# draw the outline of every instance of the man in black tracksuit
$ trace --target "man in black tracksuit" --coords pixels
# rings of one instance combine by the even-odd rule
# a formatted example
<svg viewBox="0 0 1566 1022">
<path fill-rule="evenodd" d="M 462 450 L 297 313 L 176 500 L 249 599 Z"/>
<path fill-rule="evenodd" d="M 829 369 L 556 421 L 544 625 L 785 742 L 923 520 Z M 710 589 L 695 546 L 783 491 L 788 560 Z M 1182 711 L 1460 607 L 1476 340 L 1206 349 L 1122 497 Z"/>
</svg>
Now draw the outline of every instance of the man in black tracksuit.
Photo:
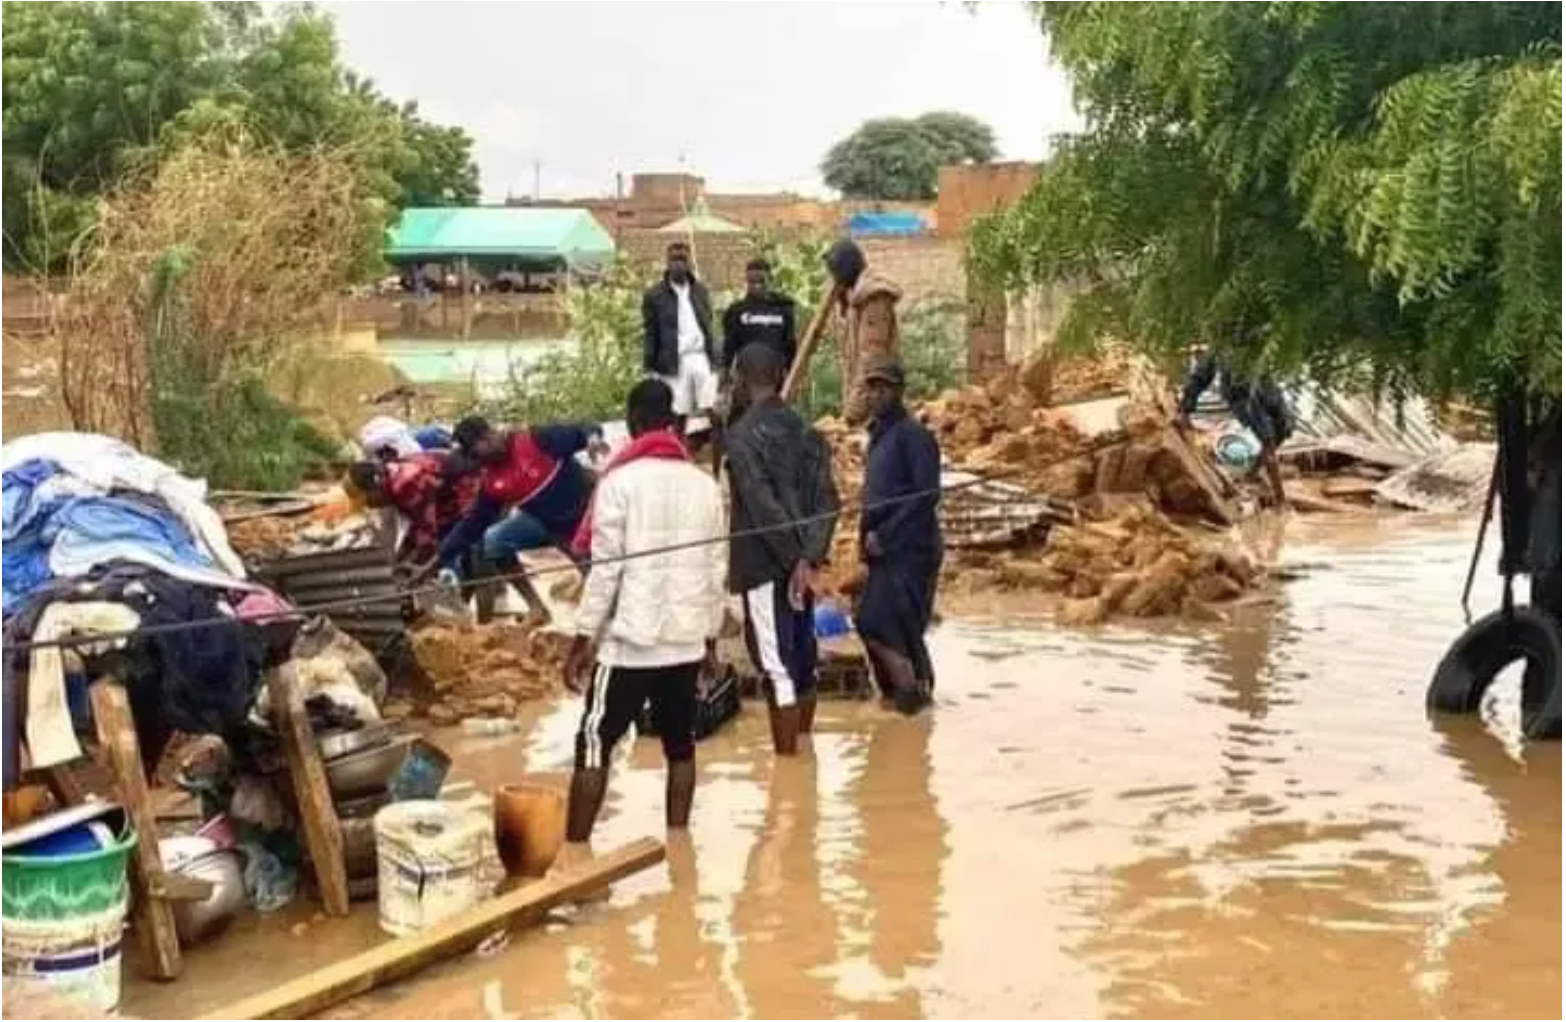
<svg viewBox="0 0 1566 1022">
<path fill-rule="evenodd" d="M 729 306 L 723 317 L 723 355 L 720 376 L 725 380 L 741 350 L 753 343 L 759 343 L 776 351 L 781 358 L 786 372 L 792 367 L 797 347 L 795 301 L 787 295 L 770 288 L 770 264 L 763 258 L 754 258 L 747 264 L 745 273 L 746 289 L 744 296 Z"/>
<path fill-rule="evenodd" d="M 747 263 L 745 276 L 746 288 L 744 296 L 730 305 L 724 313 L 722 356 L 719 369 L 719 398 L 714 407 L 714 473 L 720 472 L 724 432 L 729 420 L 739 414 L 729 378 L 739 353 L 752 344 L 758 344 L 775 352 L 781 360 L 786 377 L 793 363 L 797 349 L 795 303 L 792 298 L 770 288 L 770 265 L 764 258 L 754 258 Z"/>
<path fill-rule="evenodd" d="M 745 409 L 730 429 L 728 451 L 732 501 L 729 590 L 743 597 L 747 646 L 766 684 L 775 751 L 782 756 L 797 753 L 799 735 L 811 730 L 815 701 L 817 655 L 812 592 L 815 571 L 829 556 L 839 502 L 826 443 L 779 394 L 785 372 L 780 354 L 766 345 L 754 344 L 742 350 L 734 364 L 735 384 Z"/>
</svg>

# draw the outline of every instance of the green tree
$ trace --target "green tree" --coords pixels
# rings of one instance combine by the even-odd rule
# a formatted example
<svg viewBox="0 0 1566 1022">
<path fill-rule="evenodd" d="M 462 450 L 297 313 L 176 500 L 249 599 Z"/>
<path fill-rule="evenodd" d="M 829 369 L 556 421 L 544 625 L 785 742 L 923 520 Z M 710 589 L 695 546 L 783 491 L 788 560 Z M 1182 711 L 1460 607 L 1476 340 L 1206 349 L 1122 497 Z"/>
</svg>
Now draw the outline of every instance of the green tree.
<svg viewBox="0 0 1566 1022">
<path fill-rule="evenodd" d="M 266 15 L 259 4 L 215 2 L 70 2 L 45 4 L 6 2 L 3 8 L 3 131 L 5 260 L 10 264 L 57 265 L 67 246 L 91 220 L 98 196 L 135 163 L 230 126 L 297 151 L 321 146 L 353 154 L 367 190 L 383 199 L 388 211 L 407 202 L 472 201 L 477 196 L 477 171 L 465 132 L 425 122 L 412 106 L 400 107 L 342 66 L 332 19 L 306 5 L 285 5 Z"/>
<path fill-rule="evenodd" d="M 998 153 L 993 131 L 984 123 L 963 113 L 932 112 L 913 119 L 883 118 L 866 121 L 853 134 L 832 146 L 820 166 L 826 184 L 849 197 L 890 200 L 918 200 L 934 198 L 940 166 L 952 164 L 993 161 Z"/>
<path fill-rule="evenodd" d="M 1443 395 L 1486 396 L 1516 384 L 1560 392 L 1560 10 L 1534 3 L 1186 3 L 1067 3 L 1035 4 L 1055 56 L 1072 76 L 1089 130 L 1061 140 L 1037 187 L 1017 207 L 975 229 L 971 254 L 975 270 L 999 282 L 1073 281 L 1082 288 L 1063 325 L 1068 341 L 1116 335 L 1165 351 L 1201 338 L 1228 346 L 1245 359 L 1323 376 L 1368 372 L 1377 380 Z"/>
</svg>

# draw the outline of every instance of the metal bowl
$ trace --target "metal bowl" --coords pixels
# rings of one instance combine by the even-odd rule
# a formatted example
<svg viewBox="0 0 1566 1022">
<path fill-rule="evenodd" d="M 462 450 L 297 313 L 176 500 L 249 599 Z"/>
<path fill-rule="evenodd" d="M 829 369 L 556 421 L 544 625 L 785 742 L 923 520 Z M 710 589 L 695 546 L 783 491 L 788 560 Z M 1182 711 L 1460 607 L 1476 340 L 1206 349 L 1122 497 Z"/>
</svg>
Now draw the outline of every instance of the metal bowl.
<svg viewBox="0 0 1566 1022">
<path fill-rule="evenodd" d="M 329 786 L 335 798 L 340 800 L 360 797 L 384 791 L 389 780 L 402 764 L 410 749 L 415 737 L 406 735 L 392 740 L 387 744 L 359 751 L 330 761 L 325 764 Z"/>
<path fill-rule="evenodd" d="M 174 871 L 181 875 L 212 883 L 212 892 L 202 901 L 181 901 L 172 903 L 177 933 L 182 944 L 192 944 L 220 931 L 232 921 L 246 902 L 242 854 L 236 850 L 222 849 L 201 855 L 178 866 Z"/>
<path fill-rule="evenodd" d="M 358 752 L 383 745 L 397 736 L 398 732 L 391 724 L 383 723 L 367 725 L 356 730 L 335 732 L 319 737 L 318 744 L 322 760 L 331 761 Z"/>
</svg>

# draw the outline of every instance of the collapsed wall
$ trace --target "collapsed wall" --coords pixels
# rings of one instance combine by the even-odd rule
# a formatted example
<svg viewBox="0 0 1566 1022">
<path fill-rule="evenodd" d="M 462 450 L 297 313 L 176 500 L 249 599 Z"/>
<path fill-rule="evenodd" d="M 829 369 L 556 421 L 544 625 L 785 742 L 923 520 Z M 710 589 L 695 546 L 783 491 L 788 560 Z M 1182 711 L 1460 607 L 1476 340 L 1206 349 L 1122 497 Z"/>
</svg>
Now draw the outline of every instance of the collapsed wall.
<svg viewBox="0 0 1566 1022">
<path fill-rule="evenodd" d="M 942 587 L 948 592 L 1027 591 L 1057 596 L 1063 618 L 1089 624 L 1115 616 L 1144 618 L 1174 615 L 1202 618 L 1260 584 L 1266 574 L 1228 532 L 1211 529 L 1232 524 L 1238 514 L 1223 479 L 1172 424 L 1170 409 L 1121 357 L 1067 361 L 1045 376 L 1034 364 L 1015 368 L 986 385 L 951 390 L 915 410 L 938 438 L 946 462 L 986 479 L 1005 480 L 1060 509 L 1044 540 L 1020 530 L 1012 539 L 972 546 L 949 543 Z M 864 438 L 830 418 L 817 424 L 834 448 L 839 485 L 846 497 L 857 497 L 863 484 Z M 857 514 L 851 508 L 840 524 L 826 587 L 850 599 L 860 583 Z M 1064 404 L 1044 405 L 1045 393 L 1066 399 Z"/>
</svg>

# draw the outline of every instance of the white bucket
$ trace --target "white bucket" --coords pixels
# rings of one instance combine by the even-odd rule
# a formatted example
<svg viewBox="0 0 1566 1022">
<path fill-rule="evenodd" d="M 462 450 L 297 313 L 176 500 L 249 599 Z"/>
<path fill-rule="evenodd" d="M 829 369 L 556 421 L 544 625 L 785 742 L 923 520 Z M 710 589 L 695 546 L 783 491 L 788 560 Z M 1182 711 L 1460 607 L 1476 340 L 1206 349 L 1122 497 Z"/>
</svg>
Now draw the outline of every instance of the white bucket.
<svg viewBox="0 0 1566 1022">
<path fill-rule="evenodd" d="M 475 906 L 494 886 L 484 858 L 494 845 L 488 818 L 449 802 L 415 800 L 388 805 L 375 816 L 376 845 L 378 862 L 380 926 L 393 936 L 407 936 Z"/>
<path fill-rule="evenodd" d="M 123 904 L 93 915 L 53 921 L 6 920 L 3 925 L 3 975 L 9 994 L 63 998 L 100 1018 L 116 1015 L 121 991 L 122 942 L 127 905 Z"/>
</svg>

